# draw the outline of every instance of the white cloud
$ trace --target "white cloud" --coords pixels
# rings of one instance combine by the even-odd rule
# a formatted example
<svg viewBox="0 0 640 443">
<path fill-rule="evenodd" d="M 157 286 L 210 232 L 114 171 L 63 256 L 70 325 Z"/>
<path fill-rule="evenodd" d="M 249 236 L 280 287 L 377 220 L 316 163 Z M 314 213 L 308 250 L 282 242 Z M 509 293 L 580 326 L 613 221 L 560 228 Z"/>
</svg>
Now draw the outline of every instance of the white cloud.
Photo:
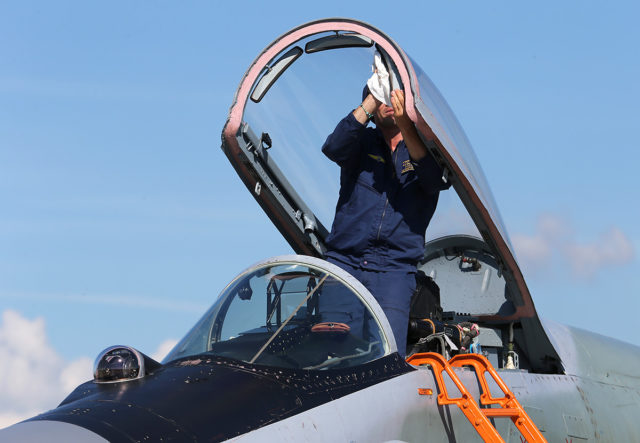
<svg viewBox="0 0 640 443">
<path fill-rule="evenodd" d="M 551 254 L 551 249 L 549 243 L 547 242 L 538 234 L 534 236 L 527 236 L 517 234 L 513 236 L 512 242 L 518 256 L 524 266 L 539 266 L 544 264 Z"/>
<path fill-rule="evenodd" d="M 555 241 L 565 237 L 569 237 L 573 235 L 573 230 L 567 221 L 555 215 L 549 214 L 543 214 L 538 217 L 537 228 L 540 234 L 550 241 Z"/>
<path fill-rule="evenodd" d="M 19 414 L 10 412 L 0 412 L 0 430 L 11 425 L 19 422 L 36 414 L 41 411 L 35 410 L 32 412 Z"/>
<path fill-rule="evenodd" d="M 634 258 L 634 250 L 630 241 L 624 233 L 617 227 L 613 227 L 601 234 L 597 240 L 589 244 L 580 244 L 574 243 L 566 245 L 565 249 L 565 253 L 571 261 L 573 271 L 577 276 L 588 277 L 594 274 L 603 267 L 628 263 Z"/>
<path fill-rule="evenodd" d="M 579 241 L 570 223 L 566 220 L 551 214 L 545 214 L 539 217 L 534 234 L 530 235 L 517 234 L 513 236 L 513 243 L 520 263 L 525 270 L 534 273 L 538 272 L 547 267 L 552 263 L 568 265 L 572 271 L 574 276 L 587 279 L 592 278 L 601 270 L 607 267 L 626 264 L 632 261 L 635 255 L 634 248 L 629 238 L 618 227 L 612 227 L 599 235 L 597 239 L 587 242 Z"/>
<path fill-rule="evenodd" d="M 74 387 L 91 378 L 92 362 L 86 357 L 69 362 L 65 362 L 61 357 L 50 345 L 46 335 L 44 318 L 38 318 L 31 320 L 12 310 L 5 310 L 2 314 L 2 321 L 0 325 L 0 428 L 4 427 L 57 406 Z"/>
<path fill-rule="evenodd" d="M 175 339 L 168 339 L 161 343 L 155 352 L 150 357 L 159 362 L 160 362 L 179 341 Z"/>
<path fill-rule="evenodd" d="M 65 396 L 78 386 L 80 384 L 93 378 L 93 360 L 87 357 L 83 357 L 73 361 L 64 367 L 59 376 L 63 392 Z"/>
</svg>

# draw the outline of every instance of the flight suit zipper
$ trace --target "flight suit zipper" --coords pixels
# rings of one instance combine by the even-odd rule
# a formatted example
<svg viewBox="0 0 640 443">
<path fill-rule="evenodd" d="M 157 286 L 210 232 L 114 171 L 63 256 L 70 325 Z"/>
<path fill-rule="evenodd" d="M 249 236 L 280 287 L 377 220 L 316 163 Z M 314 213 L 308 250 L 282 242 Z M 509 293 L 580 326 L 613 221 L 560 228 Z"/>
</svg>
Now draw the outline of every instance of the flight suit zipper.
<svg viewBox="0 0 640 443">
<path fill-rule="evenodd" d="M 387 195 L 380 222 L 378 229 L 376 238 L 376 242 L 379 241 L 382 226 L 386 211 L 389 201 L 388 195 L 388 191 L 387 190 Z M 393 166 L 393 178 L 396 178 L 396 170 L 397 156 L 397 152 L 400 146 L 396 146 L 396 148 L 393 154 L 393 163 L 392 168 Z"/>
<path fill-rule="evenodd" d="M 378 241 L 380 236 L 382 225 L 385 215 L 387 206 L 388 204 L 388 198 L 387 196 L 385 203 L 379 226 L 377 233 L 376 241 Z"/>
</svg>

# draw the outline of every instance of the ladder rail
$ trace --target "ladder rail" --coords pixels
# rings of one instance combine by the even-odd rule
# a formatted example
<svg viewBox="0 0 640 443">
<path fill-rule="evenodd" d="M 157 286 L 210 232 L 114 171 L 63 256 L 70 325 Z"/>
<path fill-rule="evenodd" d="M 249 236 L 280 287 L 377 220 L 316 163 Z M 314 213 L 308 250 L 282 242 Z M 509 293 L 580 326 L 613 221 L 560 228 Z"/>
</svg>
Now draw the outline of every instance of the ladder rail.
<svg viewBox="0 0 640 443">
<path fill-rule="evenodd" d="M 482 390 L 480 398 L 481 404 L 488 406 L 497 404 L 501 408 L 489 409 L 483 409 L 485 415 L 495 417 L 509 417 L 528 442 L 535 442 L 546 441 L 537 427 L 533 422 L 513 393 L 504 382 L 490 362 L 483 356 L 479 354 L 460 354 L 450 359 L 449 364 L 454 367 L 471 366 L 474 368 Z M 496 384 L 503 392 L 504 396 L 497 398 L 493 397 L 489 388 L 486 378 L 487 373 L 491 376 Z"/>
<path fill-rule="evenodd" d="M 408 363 L 418 366 L 422 364 L 430 364 L 440 392 L 437 398 L 439 405 L 457 405 L 485 442 L 504 442 L 489 418 L 505 417 L 510 419 L 525 438 L 528 443 L 546 443 L 546 440 L 508 387 L 488 360 L 480 354 L 460 354 L 447 361 L 442 355 L 435 353 L 422 353 L 413 355 L 407 359 Z M 453 369 L 453 367 L 462 367 L 469 366 L 473 367 L 481 388 L 480 397 L 480 403 L 484 406 L 498 405 L 500 407 L 481 409 L 464 385 Z M 462 397 L 451 398 L 445 385 L 441 372 L 446 372 L 460 392 Z M 489 388 L 485 373 L 490 374 L 494 381 L 503 393 L 503 397 L 493 397 Z"/>
<path fill-rule="evenodd" d="M 475 401 L 447 361 L 442 355 L 435 353 L 424 353 L 422 354 L 415 354 L 407 359 L 408 363 L 416 365 L 425 364 L 430 364 L 432 368 L 440 392 L 437 397 L 439 405 L 457 405 L 485 442 L 505 442 L 495 428 L 483 413 Z M 442 376 L 442 372 L 446 372 L 461 393 L 461 397 L 454 398 L 450 397 Z"/>
<path fill-rule="evenodd" d="M 499 404 L 504 407 L 511 400 L 515 398 L 511 391 L 499 375 L 485 357 L 478 354 L 460 354 L 453 357 L 449 362 L 451 366 L 455 367 L 472 366 L 475 370 L 482 389 L 481 396 L 481 401 L 483 405 Z M 486 373 L 489 373 L 497 386 L 501 389 L 504 396 L 497 398 L 493 397 L 486 379 Z"/>
</svg>

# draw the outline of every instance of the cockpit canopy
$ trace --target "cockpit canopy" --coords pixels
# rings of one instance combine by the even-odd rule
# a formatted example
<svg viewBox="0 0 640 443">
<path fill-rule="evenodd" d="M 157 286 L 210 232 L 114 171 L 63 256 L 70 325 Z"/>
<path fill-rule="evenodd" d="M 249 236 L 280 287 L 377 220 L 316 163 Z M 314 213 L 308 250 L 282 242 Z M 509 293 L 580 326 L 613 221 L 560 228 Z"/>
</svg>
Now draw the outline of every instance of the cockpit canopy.
<svg viewBox="0 0 640 443">
<path fill-rule="evenodd" d="M 282 256 L 265 261 L 251 267 L 234 279 L 223 291 L 214 305 L 178 345 L 170 352 L 165 361 L 201 354 L 220 356 L 257 364 L 294 369 L 320 369 L 349 367 L 372 361 L 396 350 L 395 342 L 384 314 L 369 292 L 356 280 L 340 268 L 318 259 L 301 256 Z"/>
<path fill-rule="evenodd" d="M 451 236 L 456 240 L 439 242 L 418 267 L 443 286 L 443 306 L 449 306 L 476 320 L 503 327 L 516 324 L 521 327 L 533 368 L 553 373 L 559 358 L 539 320 L 530 294 L 488 184 L 468 139 L 448 104 L 421 68 L 391 38 L 372 26 L 356 20 L 337 18 L 314 21 L 288 31 L 265 48 L 249 67 L 236 93 L 222 136 L 222 149 L 247 188 L 296 253 L 322 257 L 326 251 L 325 243 L 338 200 L 341 170 L 321 153 L 321 147 L 338 122 L 361 103 L 363 87 L 370 76 L 374 51 L 379 51 L 394 80 L 392 87 L 404 90 L 406 114 L 414 124 L 427 149 L 444 170 L 443 179 L 451 183 L 452 190 L 441 193 L 436 212 L 427 230 L 427 238 Z M 468 268 L 462 261 L 481 257 L 488 266 Z M 476 240 L 467 241 L 469 235 L 483 238 L 479 248 Z M 461 278 L 474 282 L 460 285 Z"/>
<path fill-rule="evenodd" d="M 482 237 L 492 251 L 506 281 L 510 297 L 516 308 L 510 320 L 535 316 L 535 309 L 493 197 L 475 154 L 460 124 L 442 96 L 421 68 L 390 38 L 370 25 L 350 19 L 328 19 L 309 23 L 285 33 L 262 52 L 248 70 L 237 92 L 223 132 L 223 149 L 242 180 L 296 253 L 323 257 L 325 250 L 324 242 L 332 222 L 340 187 L 340 169 L 322 154 L 321 147 L 338 122 L 360 104 L 362 90 L 372 72 L 373 55 L 377 51 L 392 74 L 393 88 L 404 88 L 406 111 L 430 153 L 444 169 L 443 181 L 450 181 L 459 199 L 450 197 L 453 191 L 444 192 L 426 236 L 464 234 Z"/>
</svg>

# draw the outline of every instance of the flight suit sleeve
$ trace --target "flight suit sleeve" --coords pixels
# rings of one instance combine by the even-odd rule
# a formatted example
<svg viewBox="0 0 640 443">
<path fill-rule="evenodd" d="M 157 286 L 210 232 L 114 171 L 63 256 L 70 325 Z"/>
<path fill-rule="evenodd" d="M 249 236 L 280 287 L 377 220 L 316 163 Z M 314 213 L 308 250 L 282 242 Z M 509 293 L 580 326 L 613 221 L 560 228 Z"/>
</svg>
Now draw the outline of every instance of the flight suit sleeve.
<svg viewBox="0 0 640 443">
<path fill-rule="evenodd" d="M 331 160 L 338 164 L 340 167 L 344 167 L 357 161 L 362 150 L 362 145 L 361 140 L 365 130 L 366 126 L 357 121 L 351 112 L 339 122 L 332 134 L 328 136 L 322 148 L 322 152 Z"/>
<path fill-rule="evenodd" d="M 450 181 L 445 182 L 443 179 L 443 169 L 438 164 L 429 151 L 423 158 L 418 161 L 412 161 L 419 183 L 424 191 L 429 194 L 438 192 L 449 188 L 451 185 Z"/>
</svg>

